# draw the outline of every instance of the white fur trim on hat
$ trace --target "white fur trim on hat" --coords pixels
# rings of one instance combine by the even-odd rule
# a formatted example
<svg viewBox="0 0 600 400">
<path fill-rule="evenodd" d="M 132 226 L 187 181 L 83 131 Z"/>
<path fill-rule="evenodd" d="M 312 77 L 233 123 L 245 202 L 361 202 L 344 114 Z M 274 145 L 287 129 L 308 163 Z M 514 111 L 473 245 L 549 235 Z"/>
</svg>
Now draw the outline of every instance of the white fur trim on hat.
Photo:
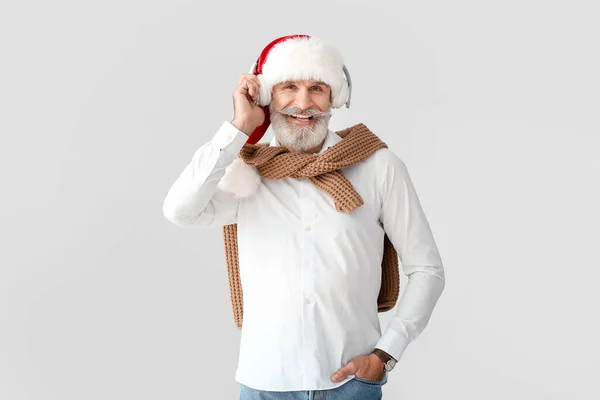
<svg viewBox="0 0 600 400">
<path fill-rule="evenodd" d="M 238 156 L 231 165 L 226 168 L 226 172 L 217 185 L 219 189 L 233 194 L 238 198 L 248 197 L 256 192 L 261 182 L 261 178 L 255 167 L 249 165 Z"/>
<path fill-rule="evenodd" d="M 343 84 L 343 59 L 338 50 L 331 44 L 319 38 L 313 37 L 308 38 L 302 37 L 289 39 L 277 44 L 270 50 L 262 68 L 262 76 L 269 92 L 275 84 L 289 80 L 312 80 L 323 81 L 331 87 L 332 98 L 336 99 L 339 95 Z"/>
</svg>

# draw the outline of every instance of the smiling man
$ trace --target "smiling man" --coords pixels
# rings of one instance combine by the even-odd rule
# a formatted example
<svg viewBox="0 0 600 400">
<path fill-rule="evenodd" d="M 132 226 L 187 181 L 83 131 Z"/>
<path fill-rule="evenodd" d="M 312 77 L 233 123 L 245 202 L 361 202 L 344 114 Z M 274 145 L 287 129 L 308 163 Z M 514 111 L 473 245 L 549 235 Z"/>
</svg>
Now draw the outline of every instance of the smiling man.
<svg viewBox="0 0 600 400">
<path fill-rule="evenodd" d="M 235 379 L 240 385 L 240 399 L 290 399 L 369 400 L 382 398 L 382 386 L 409 344 L 423 331 L 445 286 L 444 269 L 436 244 L 405 164 L 362 122 L 334 133 L 329 127 L 332 109 L 350 105 L 351 81 L 338 50 L 326 41 L 305 35 L 293 35 L 276 39 L 265 48 L 249 74 L 242 74 L 233 95 L 234 116 L 231 122 L 224 122 L 211 140 L 200 147 L 169 190 L 163 205 L 164 216 L 176 225 L 186 227 L 223 227 L 228 272 L 235 323 L 242 328 L 239 359 Z M 389 310 L 398 306 L 384 333 L 381 329 L 377 313 Z M 398 260 L 409 279 L 400 300 Z M 258 143 L 271 123 L 275 137 L 268 143 Z"/>
</svg>

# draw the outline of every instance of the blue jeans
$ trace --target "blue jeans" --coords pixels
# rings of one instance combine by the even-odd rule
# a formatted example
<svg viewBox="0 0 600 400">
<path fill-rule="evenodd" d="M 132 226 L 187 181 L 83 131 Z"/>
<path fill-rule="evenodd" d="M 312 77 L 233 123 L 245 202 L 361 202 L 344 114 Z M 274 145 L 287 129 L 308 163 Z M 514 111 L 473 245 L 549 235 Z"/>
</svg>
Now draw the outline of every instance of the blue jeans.
<svg viewBox="0 0 600 400">
<path fill-rule="evenodd" d="M 384 378 L 380 381 L 371 380 L 355 377 L 338 387 L 326 390 L 294 391 L 281 392 L 273 391 L 264 391 L 251 388 L 240 383 L 240 400 L 382 400 L 382 387 L 387 381 L 387 377 L 388 373 L 386 372 Z"/>
</svg>

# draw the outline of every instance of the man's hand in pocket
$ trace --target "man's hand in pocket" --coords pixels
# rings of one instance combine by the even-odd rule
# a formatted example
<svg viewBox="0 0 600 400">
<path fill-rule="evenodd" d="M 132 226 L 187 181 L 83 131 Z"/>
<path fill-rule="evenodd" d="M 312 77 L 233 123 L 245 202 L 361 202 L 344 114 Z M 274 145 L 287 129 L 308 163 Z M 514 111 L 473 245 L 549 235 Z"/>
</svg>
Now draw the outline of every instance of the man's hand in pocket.
<svg viewBox="0 0 600 400">
<path fill-rule="evenodd" d="M 381 359 L 375 354 L 370 354 L 368 355 L 362 355 L 354 358 L 343 367 L 338 370 L 332 375 L 331 380 L 334 382 L 338 382 L 344 379 L 351 374 L 359 378 L 361 378 L 378 381 L 383 379 L 385 375 L 384 365 Z"/>
</svg>

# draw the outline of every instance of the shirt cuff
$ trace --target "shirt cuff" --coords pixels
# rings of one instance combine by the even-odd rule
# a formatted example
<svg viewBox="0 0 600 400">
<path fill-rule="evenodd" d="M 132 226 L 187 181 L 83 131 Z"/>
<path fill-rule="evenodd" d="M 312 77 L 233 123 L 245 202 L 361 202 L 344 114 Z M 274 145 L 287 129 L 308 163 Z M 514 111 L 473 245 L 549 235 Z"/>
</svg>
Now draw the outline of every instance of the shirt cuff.
<svg viewBox="0 0 600 400">
<path fill-rule="evenodd" d="M 409 340 L 397 332 L 391 329 L 387 329 L 387 331 L 381 337 L 377 343 L 374 347 L 378 348 L 384 351 L 394 358 L 398 362 L 410 342 Z"/>
<path fill-rule="evenodd" d="M 234 154 L 238 153 L 247 141 L 249 137 L 243 132 L 239 130 L 228 121 L 224 121 L 219 129 L 212 139 L 214 144 L 221 150 L 224 150 Z"/>
</svg>

